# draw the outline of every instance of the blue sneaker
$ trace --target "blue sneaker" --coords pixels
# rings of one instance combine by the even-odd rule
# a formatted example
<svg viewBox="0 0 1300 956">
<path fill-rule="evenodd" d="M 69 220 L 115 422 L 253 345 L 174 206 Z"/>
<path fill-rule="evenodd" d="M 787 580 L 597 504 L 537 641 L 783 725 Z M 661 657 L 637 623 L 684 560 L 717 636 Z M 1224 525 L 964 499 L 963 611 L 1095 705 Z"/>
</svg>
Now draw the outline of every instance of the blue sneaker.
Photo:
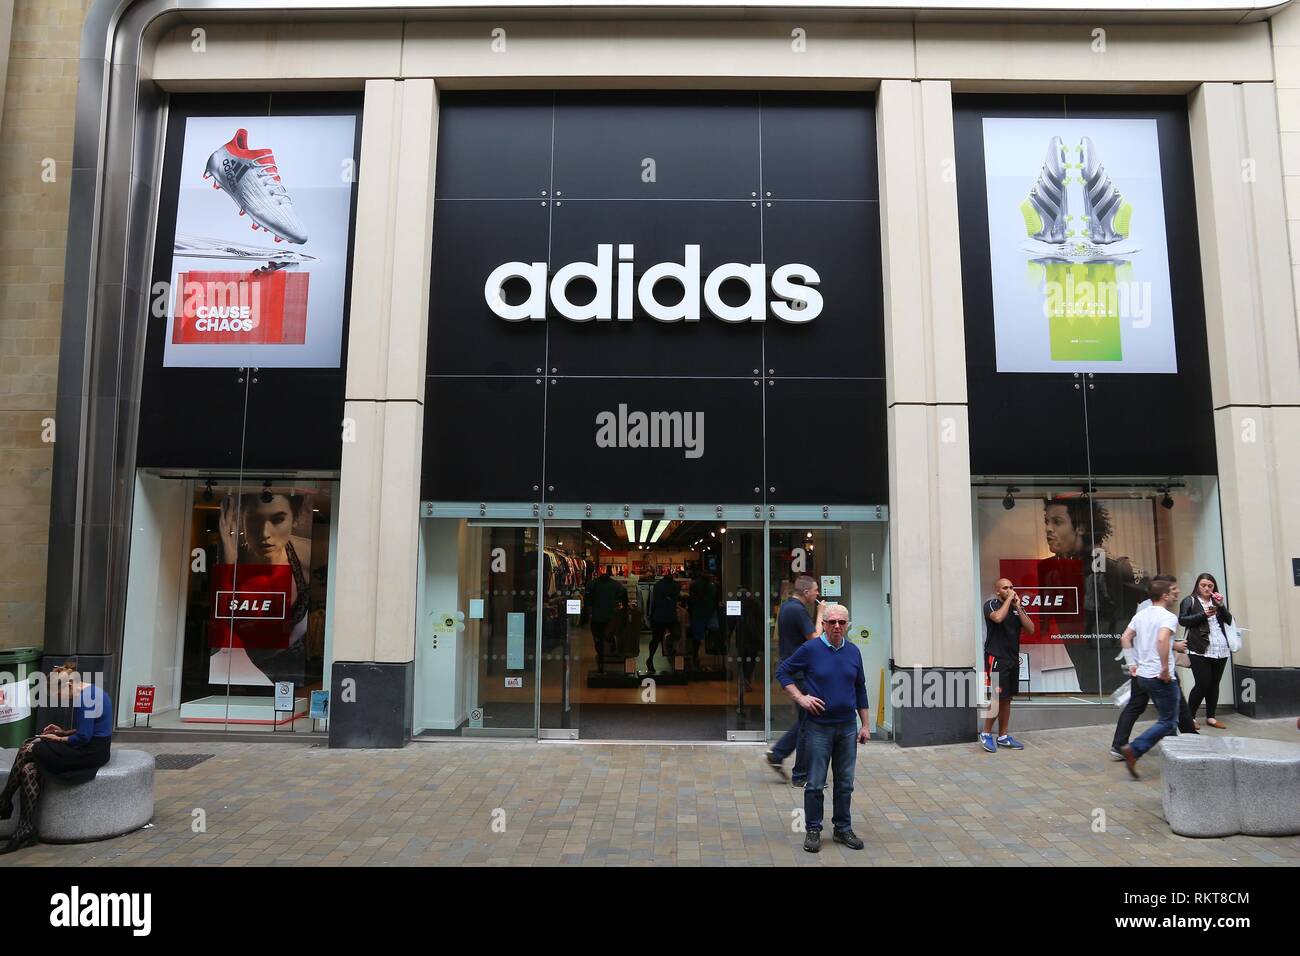
<svg viewBox="0 0 1300 956">
<path fill-rule="evenodd" d="M 997 753 L 997 746 L 994 736 L 990 733 L 979 733 L 979 740 L 984 750 L 989 753 Z"/>
<path fill-rule="evenodd" d="M 1015 750 L 1023 750 L 1025 746 L 1013 737 L 1008 734 L 997 738 L 997 745 L 1001 747 L 1006 747 Z"/>
</svg>

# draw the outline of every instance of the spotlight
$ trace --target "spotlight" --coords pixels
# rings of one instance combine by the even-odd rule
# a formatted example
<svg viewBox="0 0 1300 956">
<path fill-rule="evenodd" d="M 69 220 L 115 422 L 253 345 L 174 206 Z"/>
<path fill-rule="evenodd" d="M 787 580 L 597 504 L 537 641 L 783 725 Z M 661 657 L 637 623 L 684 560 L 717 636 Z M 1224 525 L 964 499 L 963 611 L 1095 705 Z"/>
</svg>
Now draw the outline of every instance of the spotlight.
<svg viewBox="0 0 1300 956">
<path fill-rule="evenodd" d="M 1003 508 L 1008 511 L 1014 509 L 1015 505 L 1015 500 L 1013 495 L 1021 490 L 1019 487 L 1012 486 L 1008 486 L 1006 490 L 1006 495 L 1002 501 Z"/>
<path fill-rule="evenodd" d="M 1160 486 L 1157 490 L 1162 493 L 1163 496 L 1160 501 L 1160 505 L 1166 509 L 1172 509 L 1174 506 L 1174 502 L 1171 496 L 1170 497 L 1168 486 Z"/>
<path fill-rule="evenodd" d="M 263 489 L 260 496 L 261 503 L 270 503 L 273 499 L 270 489 L 271 487 L 271 481 L 268 479 L 263 482 Z"/>
<path fill-rule="evenodd" d="M 212 479 L 207 479 L 204 486 L 204 490 L 202 494 L 202 499 L 207 502 L 210 502 L 214 500 L 213 488 L 215 483 Z"/>
</svg>

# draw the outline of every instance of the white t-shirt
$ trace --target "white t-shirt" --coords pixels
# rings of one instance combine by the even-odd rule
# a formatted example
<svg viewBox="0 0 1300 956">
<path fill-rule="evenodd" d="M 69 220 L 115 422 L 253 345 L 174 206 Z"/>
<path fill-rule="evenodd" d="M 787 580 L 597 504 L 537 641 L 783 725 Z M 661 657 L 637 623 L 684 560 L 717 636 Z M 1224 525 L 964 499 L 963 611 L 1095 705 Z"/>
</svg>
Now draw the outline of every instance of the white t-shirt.
<svg viewBox="0 0 1300 956">
<path fill-rule="evenodd" d="M 1161 670 L 1161 663 L 1158 654 L 1158 636 L 1161 628 L 1166 628 L 1171 632 L 1167 671 L 1172 677 L 1175 673 L 1175 656 L 1172 644 L 1177 638 L 1178 618 L 1167 609 L 1153 604 L 1134 615 L 1129 626 L 1135 630 L 1134 645 L 1138 663 L 1137 677 L 1157 678 Z"/>
</svg>

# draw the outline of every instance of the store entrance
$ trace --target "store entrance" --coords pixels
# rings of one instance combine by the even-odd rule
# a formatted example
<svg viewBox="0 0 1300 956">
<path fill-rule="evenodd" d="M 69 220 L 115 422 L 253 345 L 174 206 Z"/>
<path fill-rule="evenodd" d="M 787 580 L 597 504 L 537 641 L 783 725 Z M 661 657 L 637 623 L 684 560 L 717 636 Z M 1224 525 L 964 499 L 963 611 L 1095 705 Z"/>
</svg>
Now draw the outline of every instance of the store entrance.
<svg viewBox="0 0 1300 956">
<path fill-rule="evenodd" d="M 548 521 L 543 550 L 543 620 L 541 732 L 579 730 L 582 738 L 670 740 L 762 739 L 764 728 L 764 659 L 763 534 L 761 522 L 746 527 L 717 521 L 650 519 L 569 522 L 560 526 Z"/>
<path fill-rule="evenodd" d="M 775 626 L 778 610 L 800 576 L 813 576 L 824 599 L 850 607 L 850 639 L 862 653 L 876 737 L 890 736 L 890 704 L 883 693 L 890 654 L 887 522 L 883 506 L 848 507 L 839 521 L 819 508 L 766 517 L 752 506 L 544 506 L 548 514 L 532 504 L 477 505 L 426 503 L 421 528 L 421 628 L 417 637 L 414 735 L 665 741 L 762 741 L 786 728 L 792 708 L 775 678 L 780 653 Z"/>
</svg>

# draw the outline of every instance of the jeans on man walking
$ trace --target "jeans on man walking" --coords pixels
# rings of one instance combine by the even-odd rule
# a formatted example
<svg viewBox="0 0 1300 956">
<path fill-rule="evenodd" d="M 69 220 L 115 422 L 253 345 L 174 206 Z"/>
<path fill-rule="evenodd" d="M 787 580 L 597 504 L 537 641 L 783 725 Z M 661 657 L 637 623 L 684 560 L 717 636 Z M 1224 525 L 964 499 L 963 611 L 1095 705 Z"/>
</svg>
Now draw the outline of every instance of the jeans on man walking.
<svg viewBox="0 0 1300 956">
<path fill-rule="evenodd" d="M 832 818 L 833 828 L 838 831 L 851 829 L 851 801 L 856 760 L 858 727 L 856 721 L 831 724 L 822 724 L 805 719 L 803 746 L 808 755 L 808 778 L 804 793 L 805 829 L 809 831 L 822 829 L 824 817 L 824 792 L 829 766 L 834 775 Z"/>
<path fill-rule="evenodd" d="M 1168 735 L 1175 734 L 1177 729 L 1177 715 L 1181 694 L 1176 677 L 1167 684 L 1158 678 L 1138 677 L 1141 687 L 1147 694 L 1156 707 L 1158 716 L 1156 723 L 1130 744 L 1133 753 L 1140 756 L 1151 750 L 1159 740 Z"/>
<path fill-rule="evenodd" d="M 796 783 L 806 781 L 808 774 L 808 763 L 807 750 L 804 740 L 805 710 L 796 704 L 794 708 L 796 721 L 771 748 L 772 754 L 781 760 L 786 760 L 793 751 L 795 755 L 795 761 L 791 774 L 792 781 Z M 801 681 L 795 681 L 802 691 L 805 690 Z"/>
<path fill-rule="evenodd" d="M 1131 677 L 1131 681 L 1129 701 L 1121 712 L 1116 727 L 1111 748 L 1118 751 L 1128 744 L 1134 726 L 1145 711 L 1149 703 L 1148 694 L 1142 689 L 1139 677 Z M 1180 734 L 1197 734 L 1186 700 L 1179 689 L 1177 725 Z"/>
</svg>

